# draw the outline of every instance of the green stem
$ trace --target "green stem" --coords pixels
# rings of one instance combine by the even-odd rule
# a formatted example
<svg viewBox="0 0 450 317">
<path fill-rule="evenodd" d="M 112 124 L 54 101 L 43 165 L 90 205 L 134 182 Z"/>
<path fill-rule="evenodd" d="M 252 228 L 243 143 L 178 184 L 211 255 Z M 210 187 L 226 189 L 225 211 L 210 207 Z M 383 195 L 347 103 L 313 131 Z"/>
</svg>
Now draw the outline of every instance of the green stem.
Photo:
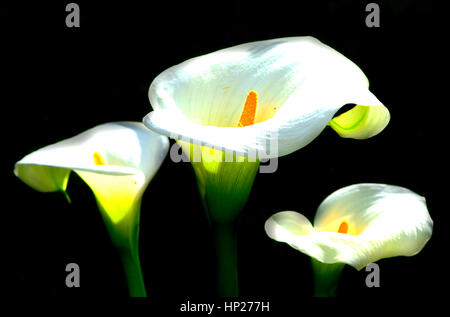
<svg viewBox="0 0 450 317">
<path fill-rule="evenodd" d="M 339 278 L 341 274 L 345 264 L 339 263 L 328 264 L 320 262 L 311 257 L 314 274 L 314 297 L 336 297 L 338 282 Z"/>
<path fill-rule="evenodd" d="M 233 229 L 233 224 L 226 224 L 216 224 L 213 229 L 214 231 L 216 246 L 217 272 L 218 294 L 222 297 L 238 297 L 238 276 L 237 253 L 236 235 Z"/>
<path fill-rule="evenodd" d="M 121 258 L 124 269 L 130 296 L 133 297 L 147 297 L 147 295 L 143 278 L 139 257 L 137 250 L 133 250 L 126 248 L 122 248 L 119 253 Z"/>
</svg>

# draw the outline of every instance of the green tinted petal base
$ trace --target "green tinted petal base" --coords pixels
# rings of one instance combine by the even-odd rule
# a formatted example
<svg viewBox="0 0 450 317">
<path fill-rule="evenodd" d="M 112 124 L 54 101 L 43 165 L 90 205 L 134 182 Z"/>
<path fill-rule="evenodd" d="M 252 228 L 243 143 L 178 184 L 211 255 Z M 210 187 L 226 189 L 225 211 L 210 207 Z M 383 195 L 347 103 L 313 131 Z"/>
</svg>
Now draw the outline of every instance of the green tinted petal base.
<svg viewBox="0 0 450 317">
<path fill-rule="evenodd" d="M 194 145 L 189 143 L 178 141 L 185 153 L 189 154 L 190 160 L 194 169 L 201 198 L 210 221 L 223 224 L 233 222 L 240 211 L 245 205 L 247 201 L 256 175 L 259 167 L 259 161 L 243 157 L 236 155 L 229 155 L 222 151 L 203 146 Z"/>
<path fill-rule="evenodd" d="M 119 253 L 126 277 L 130 297 L 147 297 L 140 263 L 138 242 L 139 238 L 140 208 L 140 201 L 137 202 L 127 210 L 125 217 L 116 223 L 112 221 L 108 213 L 98 199 L 97 200 L 100 212 L 107 228 L 112 241 Z"/>
<path fill-rule="evenodd" d="M 336 295 L 338 283 L 339 278 L 345 265 L 344 263 L 335 263 L 331 264 L 323 263 L 311 257 L 313 271 L 314 275 L 314 297 L 335 297 Z"/>
</svg>

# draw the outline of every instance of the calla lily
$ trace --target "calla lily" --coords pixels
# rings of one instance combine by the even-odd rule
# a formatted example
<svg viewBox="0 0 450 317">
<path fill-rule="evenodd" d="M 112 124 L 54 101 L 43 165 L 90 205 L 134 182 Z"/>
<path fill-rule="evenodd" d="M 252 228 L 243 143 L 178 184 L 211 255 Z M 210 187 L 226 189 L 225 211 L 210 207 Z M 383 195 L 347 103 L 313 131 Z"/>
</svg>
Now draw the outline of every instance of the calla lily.
<svg viewBox="0 0 450 317">
<path fill-rule="evenodd" d="M 292 37 L 244 44 L 191 59 L 164 71 L 154 79 L 149 90 L 149 96 L 153 109 L 143 120 L 145 125 L 156 132 L 176 139 L 193 164 L 201 196 L 209 218 L 216 227 L 217 239 L 232 243 L 234 239 L 229 227 L 247 201 L 261 159 L 274 158 L 288 154 L 303 147 L 319 135 L 328 124 L 343 137 L 361 139 L 370 137 L 382 131 L 389 121 L 389 112 L 368 89 L 368 80 L 356 65 L 334 50 L 311 37 Z M 226 250 L 218 251 L 219 263 L 231 263 L 236 257 L 234 247 L 224 247 L 227 243 L 217 242 Z M 218 284 L 230 284 L 237 280 L 237 273 L 224 274 L 233 265 L 224 266 L 219 276 L 223 276 Z M 337 111 L 344 105 L 349 103 L 358 104 L 353 109 L 333 118 Z M 223 287 L 223 295 L 237 295 L 237 285 Z"/>
<path fill-rule="evenodd" d="M 267 234 L 274 240 L 287 243 L 296 249 L 312 257 L 315 270 L 327 275 L 333 275 L 333 271 L 340 273 L 343 264 L 348 264 L 359 270 L 371 263 L 383 258 L 398 256 L 412 256 L 420 252 L 432 235 L 433 222 L 428 212 L 424 198 L 405 188 L 391 185 L 367 183 L 345 187 L 331 194 L 319 206 L 312 225 L 306 217 L 294 211 L 285 211 L 274 214 L 266 221 L 265 228 Z"/>
<path fill-rule="evenodd" d="M 144 124 L 153 130 L 176 139 L 238 154 L 242 156 L 254 155 L 259 158 L 283 156 L 299 149 L 317 137 L 328 124 L 342 137 L 360 139 L 371 137 L 383 130 L 390 120 L 389 110 L 368 90 L 369 83 L 363 72 L 352 62 L 341 54 L 312 37 L 291 37 L 243 44 L 191 59 L 168 69 L 156 77 L 149 90 L 150 102 L 155 110 L 144 118 Z M 333 119 L 337 111 L 345 104 L 357 104 L 354 108 Z M 243 112 L 243 106 L 250 99 L 255 99 L 253 107 Z M 270 144 L 278 143 L 277 151 L 270 151 Z M 247 124 L 240 122 L 245 113 Z"/>
<path fill-rule="evenodd" d="M 77 173 L 87 184 L 92 190 L 96 198 L 98 206 L 109 232 L 113 242 L 118 249 L 123 262 L 131 296 L 146 296 L 146 290 L 143 281 L 138 252 L 138 244 L 140 209 L 142 195 L 164 159 L 168 151 L 168 139 L 149 130 L 141 123 L 134 122 L 116 122 L 99 125 L 76 136 L 42 148 L 26 156 L 15 164 L 14 173 L 29 186 L 41 192 L 66 191 L 69 176 L 71 171 Z"/>
</svg>

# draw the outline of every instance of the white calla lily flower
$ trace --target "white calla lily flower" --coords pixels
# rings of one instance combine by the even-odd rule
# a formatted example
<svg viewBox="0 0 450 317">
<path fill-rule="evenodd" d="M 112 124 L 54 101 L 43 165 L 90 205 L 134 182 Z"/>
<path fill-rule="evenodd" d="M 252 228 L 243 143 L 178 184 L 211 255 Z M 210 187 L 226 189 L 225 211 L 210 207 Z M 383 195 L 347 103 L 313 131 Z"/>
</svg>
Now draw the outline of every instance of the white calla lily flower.
<svg viewBox="0 0 450 317">
<path fill-rule="evenodd" d="M 133 205 L 137 204 L 145 189 L 166 156 L 168 149 L 168 141 L 166 137 L 153 133 L 137 122 L 117 122 L 99 125 L 76 136 L 42 148 L 26 156 L 15 164 L 14 172 L 20 179 L 33 188 L 42 192 L 65 191 L 71 169 L 75 172 L 91 187 L 99 203 L 103 208 L 110 220 L 114 223 L 120 222 Z"/>
<path fill-rule="evenodd" d="M 296 249 L 310 256 L 320 262 L 329 264 L 342 263 L 350 265 L 359 270 L 371 263 L 383 258 L 398 256 L 412 256 L 420 252 L 432 235 L 433 222 L 429 214 L 424 198 L 405 188 L 382 184 L 357 184 L 340 189 L 329 196 L 319 206 L 312 225 L 307 218 L 297 212 L 287 211 L 276 213 L 267 220 L 265 226 L 266 233 L 274 240 L 287 243 Z"/>
<path fill-rule="evenodd" d="M 328 124 L 343 137 L 363 139 L 376 135 L 385 128 L 390 119 L 389 110 L 369 91 L 367 78 L 355 64 L 341 54 L 312 37 L 291 37 L 243 44 L 191 59 L 168 69 L 156 77 L 149 90 L 149 97 L 154 110 L 144 118 L 144 124 L 152 130 L 176 139 L 250 157 L 269 158 L 286 155 L 303 147 L 316 138 Z M 337 111 L 345 104 L 357 104 L 354 108 L 333 119 Z M 271 149 L 271 144 L 277 144 L 276 150 Z"/>
<path fill-rule="evenodd" d="M 99 125 L 76 136 L 42 148 L 26 156 L 15 164 L 14 173 L 26 184 L 41 192 L 66 191 L 68 179 L 71 171 L 77 173 L 88 185 L 92 190 L 96 198 L 100 211 L 114 243 L 118 248 L 124 263 L 130 290 L 131 296 L 145 296 L 145 290 L 142 279 L 138 255 L 138 244 L 140 209 L 142 195 L 167 154 L 169 143 L 167 137 L 154 133 L 138 122 L 116 122 Z"/>
</svg>

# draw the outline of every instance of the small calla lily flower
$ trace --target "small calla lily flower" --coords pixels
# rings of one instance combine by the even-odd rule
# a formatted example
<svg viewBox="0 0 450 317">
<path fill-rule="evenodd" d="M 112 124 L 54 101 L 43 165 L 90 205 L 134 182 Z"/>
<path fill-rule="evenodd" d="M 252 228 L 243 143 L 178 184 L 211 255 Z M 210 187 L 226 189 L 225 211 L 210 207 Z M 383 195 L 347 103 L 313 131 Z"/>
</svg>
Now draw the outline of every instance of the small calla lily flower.
<svg viewBox="0 0 450 317">
<path fill-rule="evenodd" d="M 69 175 L 72 170 L 84 180 L 94 193 L 101 213 L 113 242 L 118 249 L 122 258 L 129 285 L 130 295 L 135 296 L 146 296 L 138 254 L 138 243 L 140 208 L 142 195 L 164 159 L 168 151 L 168 139 L 149 130 L 141 123 L 135 122 L 116 122 L 99 125 L 76 136 L 42 148 L 26 156 L 15 164 L 14 173 L 29 186 L 41 192 L 66 191 Z"/>
<path fill-rule="evenodd" d="M 313 226 L 305 216 L 293 211 L 285 211 L 274 214 L 266 221 L 265 228 L 267 234 L 274 240 L 287 243 L 294 248 L 312 257 L 318 270 L 327 271 L 319 264 L 348 264 L 359 270 L 371 263 L 383 258 L 398 256 L 412 256 L 420 252 L 432 235 L 433 222 L 429 214 L 424 198 L 405 188 L 391 185 L 366 183 L 347 186 L 333 193 L 322 202 L 317 210 Z"/>
<path fill-rule="evenodd" d="M 153 110 L 143 120 L 144 124 L 152 130 L 175 139 L 192 162 L 202 200 L 210 220 L 215 225 L 219 261 L 219 291 L 224 296 L 237 296 L 236 273 L 225 273 L 233 270 L 231 263 L 236 257 L 235 248 L 228 245 L 234 241 L 230 226 L 247 201 L 261 159 L 274 158 L 288 154 L 303 147 L 313 140 L 328 124 L 343 137 L 362 139 L 377 135 L 389 123 L 390 113 L 368 89 L 368 80 L 360 69 L 352 62 L 334 50 L 311 37 L 291 37 L 243 44 L 191 59 L 164 71 L 154 79 L 149 90 L 149 97 Z M 334 118 L 333 117 L 342 106 L 349 103 L 357 104 L 354 108 Z"/>
</svg>

